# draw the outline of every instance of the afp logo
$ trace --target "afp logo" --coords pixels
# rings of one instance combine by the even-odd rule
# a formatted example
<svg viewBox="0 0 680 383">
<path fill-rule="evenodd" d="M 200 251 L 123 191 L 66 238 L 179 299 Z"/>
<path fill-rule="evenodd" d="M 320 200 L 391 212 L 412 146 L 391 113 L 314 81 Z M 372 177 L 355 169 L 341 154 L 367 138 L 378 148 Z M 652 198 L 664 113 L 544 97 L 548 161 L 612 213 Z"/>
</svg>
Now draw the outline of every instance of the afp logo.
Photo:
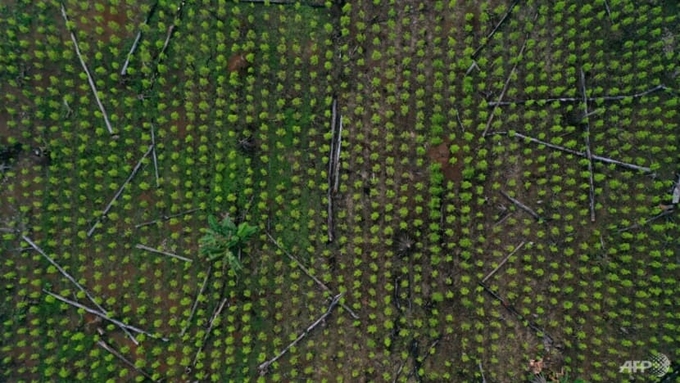
<svg viewBox="0 0 680 383">
<path fill-rule="evenodd" d="M 624 362 L 619 368 L 619 372 L 631 374 L 636 373 L 648 373 L 655 376 L 660 377 L 664 376 L 669 370 L 671 363 L 668 357 L 663 354 L 659 353 L 650 357 L 649 360 L 629 360 Z"/>
</svg>

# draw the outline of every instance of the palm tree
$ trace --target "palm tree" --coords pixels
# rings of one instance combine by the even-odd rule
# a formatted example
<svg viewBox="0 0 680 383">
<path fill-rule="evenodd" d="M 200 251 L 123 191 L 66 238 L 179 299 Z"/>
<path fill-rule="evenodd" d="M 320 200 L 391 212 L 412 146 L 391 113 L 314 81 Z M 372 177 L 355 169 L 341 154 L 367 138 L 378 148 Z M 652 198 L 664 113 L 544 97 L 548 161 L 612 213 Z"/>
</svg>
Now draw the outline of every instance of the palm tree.
<svg viewBox="0 0 680 383">
<path fill-rule="evenodd" d="M 245 243 L 249 238 L 257 232 L 257 227 L 248 224 L 244 222 L 237 226 L 227 215 L 220 223 L 214 216 L 210 215 L 208 218 L 209 227 L 203 237 L 199 240 L 200 254 L 207 257 L 210 261 L 214 261 L 218 259 L 225 259 L 234 271 L 239 271 L 243 268 L 237 255 L 238 251 Z"/>
</svg>

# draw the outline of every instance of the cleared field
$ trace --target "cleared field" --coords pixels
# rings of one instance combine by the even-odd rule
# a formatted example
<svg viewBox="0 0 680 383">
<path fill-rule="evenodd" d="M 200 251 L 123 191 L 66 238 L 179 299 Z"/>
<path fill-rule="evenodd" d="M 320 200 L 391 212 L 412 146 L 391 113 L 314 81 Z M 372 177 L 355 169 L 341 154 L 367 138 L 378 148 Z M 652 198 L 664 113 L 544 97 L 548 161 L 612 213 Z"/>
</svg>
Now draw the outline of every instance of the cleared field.
<svg viewBox="0 0 680 383">
<path fill-rule="evenodd" d="M 69 1 L 63 2 L 10 1 L 0 6 L 0 137 L 0 210 L 2 294 L 0 298 L 0 381 L 214 381 L 567 382 L 676 381 L 680 355 L 678 226 L 675 220 L 680 191 L 678 156 L 678 6 L 672 1 L 416 1 L 372 0 L 312 2 L 150 1 Z M 222 258 L 212 262 L 198 252 L 210 215 L 256 226 L 258 232 L 239 248 L 240 270 Z M 650 359 L 663 354 L 670 364 L 639 372 L 620 372 L 625 361 Z"/>
</svg>

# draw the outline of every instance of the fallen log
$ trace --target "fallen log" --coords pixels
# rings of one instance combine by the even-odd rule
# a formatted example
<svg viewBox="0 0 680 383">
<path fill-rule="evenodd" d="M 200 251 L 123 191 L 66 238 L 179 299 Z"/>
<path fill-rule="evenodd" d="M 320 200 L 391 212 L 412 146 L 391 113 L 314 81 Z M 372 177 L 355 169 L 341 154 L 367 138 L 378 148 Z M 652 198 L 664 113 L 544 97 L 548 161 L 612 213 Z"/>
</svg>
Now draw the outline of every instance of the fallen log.
<svg viewBox="0 0 680 383">
<path fill-rule="evenodd" d="M 128 69 L 130 59 L 137 47 L 142 35 L 141 28 L 137 35 L 132 46 L 126 57 L 126 59 L 122 67 L 120 74 L 124 76 L 127 74 L 127 67 Z M 157 6 L 158 2 L 155 2 L 152 6 L 144 21 L 143 25 L 148 24 L 149 20 L 154 12 Z"/>
<path fill-rule="evenodd" d="M 513 76 L 520 61 L 520 59 L 527 45 L 528 35 L 525 39 L 520 51 L 517 56 L 517 59 L 512 69 L 505 82 L 501 93 L 498 98 L 497 102 L 501 102 L 506 92 L 510 82 Z M 488 131 L 489 130 L 495 114 L 494 112 L 498 106 L 496 104 L 493 108 L 487 121 L 486 127 L 481 136 L 486 136 Z"/>
<path fill-rule="evenodd" d="M 59 295 L 46 290 L 42 288 L 42 291 L 58 300 L 75 307 L 80 308 L 88 312 L 112 323 L 118 326 L 137 333 L 146 335 L 152 338 L 162 340 L 166 342 L 168 341 L 168 339 L 155 335 L 131 325 L 126 324 L 120 321 L 110 317 L 102 312 L 93 309 L 74 301 L 68 299 Z"/>
<path fill-rule="evenodd" d="M 107 129 L 111 135 L 115 135 L 105 109 L 98 95 L 98 92 L 96 88 L 95 83 L 85 62 L 82 56 L 79 48 L 77 39 L 74 33 L 68 28 L 69 20 L 67 15 L 66 10 L 63 4 L 61 4 L 61 12 L 73 43 L 75 50 L 77 56 L 86 75 L 89 84 L 99 108 L 103 116 L 105 123 Z"/>
<path fill-rule="evenodd" d="M 22 239 L 26 242 L 35 250 L 39 253 L 46 259 L 67 279 L 90 300 L 97 308 L 101 313 L 108 316 L 109 315 L 106 309 L 105 309 L 99 304 L 96 301 L 92 295 L 53 259 L 46 254 L 43 250 L 28 237 L 26 235 L 22 235 Z M 136 338 L 132 334 L 128 332 L 126 328 L 120 327 L 130 338 L 137 346 L 139 344 Z"/>
<path fill-rule="evenodd" d="M 94 224 L 87 233 L 87 237 L 91 237 L 102 218 L 106 216 L 112 207 L 114 203 L 120 196 L 125 187 L 132 179 L 136 174 L 140 168 L 144 159 L 150 154 L 154 147 L 152 143 L 148 148 L 148 149 L 145 153 L 140 159 L 128 177 L 115 194 L 103 211 L 98 219 L 96 219 Z"/>
<path fill-rule="evenodd" d="M 258 366 L 259 371 L 261 376 L 265 376 L 268 371 L 270 365 L 275 362 L 279 359 L 307 335 L 316 327 L 326 319 L 331 313 L 334 307 L 338 305 L 339 301 L 344 293 L 340 293 L 333 298 L 328 308 L 325 313 L 321 315 L 318 319 L 309 326 L 292 342 L 274 357 L 271 359 L 266 361 Z"/>
<path fill-rule="evenodd" d="M 212 269 L 212 265 L 210 265 L 206 272 L 206 276 L 197 295 L 195 299 L 188 319 L 187 320 L 187 325 L 181 330 L 180 337 L 181 337 L 185 334 L 189 327 L 198 305 L 200 296 L 202 295 L 207 285 L 208 280 Z"/>
<path fill-rule="evenodd" d="M 152 376 L 139 368 L 132 362 L 125 357 L 106 342 L 102 340 L 98 340 L 97 343 L 100 347 L 109 352 L 115 356 L 137 372 L 152 381 L 155 381 Z"/>
<path fill-rule="evenodd" d="M 532 209 L 527 206 L 516 199 L 510 196 L 506 193 L 504 191 L 500 191 L 501 194 L 511 202 L 521 209 L 523 210 L 532 216 L 536 221 L 540 221 L 541 217 Z"/>
<path fill-rule="evenodd" d="M 515 131 L 514 136 L 541 145 L 570 154 L 586 158 L 586 154 L 578 151 L 553 144 L 516 132 Z M 651 168 L 636 165 L 593 154 L 592 157 L 593 160 L 605 163 L 612 164 L 622 167 L 647 173 L 651 173 L 652 172 Z M 493 134 L 508 135 L 508 132 L 498 132 Z"/>
<path fill-rule="evenodd" d="M 585 153 L 588 161 L 589 183 L 589 188 L 590 214 L 591 222 L 595 222 L 595 189 L 594 185 L 593 162 L 590 141 L 590 129 L 589 118 L 585 117 L 586 121 L 585 128 Z M 580 78 L 583 101 L 584 115 L 589 116 L 588 104 L 588 100 L 585 79 L 585 75 L 582 68 L 580 71 Z"/>
<path fill-rule="evenodd" d="M 199 348 L 195 355 L 192 365 L 195 367 L 199 357 L 204 348 L 209 336 L 210 336 L 212 330 L 216 319 L 221 313 L 228 299 L 224 298 L 221 302 L 219 306 L 216 308 L 211 317 L 208 328 L 203 339 Z"/>
<path fill-rule="evenodd" d="M 497 293 L 480 281 L 478 284 L 489 294 L 499 301 L 503 307 L 513 314 L 524 324 L 536 333 L 536 335 L 542 335 L 544 339 L 544 342 L 548 342 L 550 344 L 554 343 L 554 339 L 546 331 L 539 327 L 536 323 L 529 320 L 512 306 L 509 302 L 505 300 Z"/>
<path fill-rule="evenodd" d="M 538 103 L 565 102 L 578 102 L 582 101 L 582 97 L 554 97 L 556 98 L 535 99 L 508 101 L 490 102 L 486 105 L 490 107 L 502 106 L 521 105 L 529 103 Z M 635 98 L 640 98 L 656 91 L 669 89 L 664 85 L 658 85 L 642 92 L 629 95 L 610 96 L 588 97 L 587 102 L 608 101 L 619 101 L 628 98 L 637 99 Z"/>
<path fill-rule="evenodd" d="M 296 263 L 298 267 L 322 289 L 332 295 L 330 288 L 317 278 L 295 257 L 286 250 L 267 232 L 266 234 L 273 243 L 290 259 Z M 344 303 L 340 303 L 340 305 L 343 309 L 347 310 L 354 319 L 359 319 L 358 315 Z"/>
<path fill-rule="evenodd" d="M 482 279 L 482 283 L 484 283 L 492 276 L 506 263 L 508 259 L 523 247 L 526 241 L 522 241 L 519 245 L 516 246 L 514 250 L 507 255 L 499 264 L 499 265 L 484 278 Z"/>
<path fill-rule="evenodd" d="M 187 262 L 191 263 L 193 260 L 180 256 L 175 254 L 160 250 L 149 247 L 141 244 L 137 244 L 135 247 L 139 249 L 155 253 L 164 255 L 181 260 Z"/>
</svg>

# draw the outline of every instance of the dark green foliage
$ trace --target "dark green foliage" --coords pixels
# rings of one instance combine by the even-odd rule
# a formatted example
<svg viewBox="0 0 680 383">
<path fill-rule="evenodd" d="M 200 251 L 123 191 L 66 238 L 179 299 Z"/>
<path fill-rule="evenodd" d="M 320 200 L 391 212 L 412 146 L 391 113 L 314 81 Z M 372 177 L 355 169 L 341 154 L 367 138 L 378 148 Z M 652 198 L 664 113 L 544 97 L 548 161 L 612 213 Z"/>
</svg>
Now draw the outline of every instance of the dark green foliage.
<svg viewBox="0 0 680 383">
<path fill-rule="evenodd" d="M 257 227 L 248 224 L 244 222 L 237 225 L 227 216 L 219 223 L 214 216 L 210 215 L 208 218 L 209 227 L 206 233 L 199 241 L 201 255 L 207 257 L 211 262 L 224 257 L 234 271 L 238 271 L 242 270 L 242 266 L 236 254 L 241 247 L 247 242 L 249 238 L 257 232 Z"/>
<path fill-rule="evenodd" d="M 0 163 L 7 163 L 11 160 L 15 158 L 22 150 L 22 145 L 18 142 L 7 146 L 0 145 Z"/>
</svg>

